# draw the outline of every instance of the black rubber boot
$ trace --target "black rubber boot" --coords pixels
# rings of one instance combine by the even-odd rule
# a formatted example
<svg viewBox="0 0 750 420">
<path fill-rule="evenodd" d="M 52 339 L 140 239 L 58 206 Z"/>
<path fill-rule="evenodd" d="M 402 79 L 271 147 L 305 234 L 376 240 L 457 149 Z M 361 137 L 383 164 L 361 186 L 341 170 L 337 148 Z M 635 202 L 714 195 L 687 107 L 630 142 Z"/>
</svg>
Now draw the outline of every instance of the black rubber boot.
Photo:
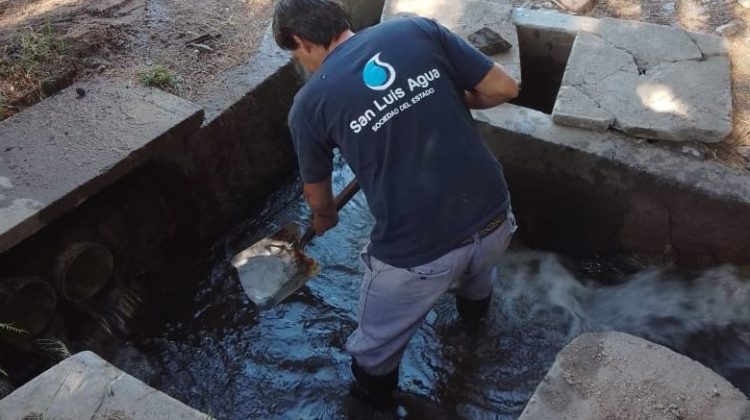
<svg viewBox="0 0 750 420">
<path fill-rule="evenodd" d="M 399 371 L 398 367 L 393 371 L 387 374 L 379 376 L 369 374 L 352 359 L 351 369 L 354 380 L 350 391 L 353 396 L 369 405 L 373 408 L 380 411 L 391 411 L 394 407 L 394 402 L 393 397 L 398 385 L 398 381 Z"/>
<path fill-rule="evenodd" d="M 489 297 L 479 300 L 471 300 L 456 296 L 456 305 L 457 311 L 462 321 L 467 325 L 474 325 L 478 324 L 485 319 L 488 313 L 492 295 L 488 296 Z"/>
</svg>

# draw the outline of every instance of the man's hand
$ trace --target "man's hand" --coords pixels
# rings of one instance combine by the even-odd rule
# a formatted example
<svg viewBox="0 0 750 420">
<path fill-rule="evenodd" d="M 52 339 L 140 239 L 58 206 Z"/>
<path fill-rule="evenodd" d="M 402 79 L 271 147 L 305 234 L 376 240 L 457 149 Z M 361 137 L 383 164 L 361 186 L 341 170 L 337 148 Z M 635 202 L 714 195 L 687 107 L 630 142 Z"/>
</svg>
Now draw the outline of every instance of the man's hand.
<svg viewBox="0 0 750 420">
<path fill-rule="evenodd" d="M 336 212 L 332 214 L 322 214 L 315 212 L 313 216 L 313 226 L 317 236 L 321 236 L 328 230 L 336 226 L 339 220 L 338 213 Z"/>
<path fill-rule="evenodd" d="M 339 220 L 332 191 L 331 178 L 329 177 L 325 180 L 318 183 L 305 183 L 303 186 L 303 194 L 306 201 L 313 211 L 313 228 L 318 236 L 322 235 L 328 230 L 336 226 Z"/>
</svg>

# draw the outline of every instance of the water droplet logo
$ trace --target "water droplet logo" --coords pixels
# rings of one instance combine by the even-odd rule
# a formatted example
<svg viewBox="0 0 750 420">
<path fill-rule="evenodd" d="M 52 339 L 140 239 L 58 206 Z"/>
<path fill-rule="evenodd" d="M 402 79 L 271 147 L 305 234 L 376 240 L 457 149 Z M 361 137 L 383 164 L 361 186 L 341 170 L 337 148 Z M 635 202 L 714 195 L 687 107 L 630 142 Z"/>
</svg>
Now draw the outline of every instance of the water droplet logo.
<svg viewBox="0 0 750 420">
<path fill-rule="evenodd" d="M 367 61 L 363 71 L 363 80 L 368 88 L 378 91 L 382 91 L 387 89 L 394 83 L 396 76 L 396 71 L 391 65 L 380 60 L 380 52 Z"/>
</svg>

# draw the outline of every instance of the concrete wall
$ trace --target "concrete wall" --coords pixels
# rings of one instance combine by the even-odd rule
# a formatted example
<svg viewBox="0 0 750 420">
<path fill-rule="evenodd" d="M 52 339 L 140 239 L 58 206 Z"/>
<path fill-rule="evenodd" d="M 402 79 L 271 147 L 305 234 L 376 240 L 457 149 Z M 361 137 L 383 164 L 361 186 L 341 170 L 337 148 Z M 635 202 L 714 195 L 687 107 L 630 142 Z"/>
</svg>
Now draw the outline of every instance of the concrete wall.
<svg viewBox="0 0 750 420">
<path fill-rule="evenodd" d="M 622 253 L 637 254 L 651 259 L 675 261 L 681 265 L 701 267 L 728 262 L 743 264 L 750 262 L 750 249 L 747 245 L 750 234 L 750 173 L 730 169 L 717 162 L 702 160 L 676 150 L 636 143 L 632 139 L 614 132 L 600 133 L 554 125 L 549 115 L 510 104 L 475 114 L 485 140 L 504 164 L 523 238 L 529 245 L 574 256 L 609 255 Z"/>
</svg>

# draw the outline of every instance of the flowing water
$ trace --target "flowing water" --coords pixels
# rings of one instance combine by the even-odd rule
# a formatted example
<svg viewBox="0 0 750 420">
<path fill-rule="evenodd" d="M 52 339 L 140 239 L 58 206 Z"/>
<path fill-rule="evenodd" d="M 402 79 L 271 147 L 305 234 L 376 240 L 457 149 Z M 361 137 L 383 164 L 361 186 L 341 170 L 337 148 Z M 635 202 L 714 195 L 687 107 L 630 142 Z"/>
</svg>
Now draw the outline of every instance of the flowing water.
<svg viewBox="0 0 750 420">
<path fill-rule="evenodd" d="M 729 266 L 698 273 L 680 273 L 670 269 L 650 269 L 629 273 L 599 264 L 567 261 L 553 254 L 514 247 L 501 262 L 501 279 L 495 289 L 490 322 L 482 339 L 472 339 L 458 327 L 452 297 L 442 298 L 413 338 L 403 359 L 400 383 L 403 389 L 429 398 L 456 419 L 516 419 L 558 352 L 581 332 L 613 329 L 630 333 L 667 345 L 704 363 L 732 381 L 746 393 L 750 392 L 750 288 L 742 273 Z M 357 254 L 365 246 L 372 223 L 363 195 L 359 193 L 340 213 L 340 225 L 307 247 L 307 252 L 321 263 L 322 273 L 289 299 L 265 312 L 257 313 L 231 272 L 229 260 L 233 254 L 287 220 L 304 219 L 306 210 L 294 187 L 282 189 L 269 203 L 289 202 L 282 212 L 248 223 L 228 236 L 208 258 L 185 272 L 184 286 L 160 295 L 158 321 L 152 320 L 111 353 L 109 359 L 128 372 L 189 405 L 221 419 L 346 419 L 344 400 L 350 378 L 349 359 L 344 348 L 346 338 L 355 327 L 359 285 L 363 270 Z M 341 164 L 333 179 L 337 188 L 343 187 L 352 176 Z"/>
</svg>

